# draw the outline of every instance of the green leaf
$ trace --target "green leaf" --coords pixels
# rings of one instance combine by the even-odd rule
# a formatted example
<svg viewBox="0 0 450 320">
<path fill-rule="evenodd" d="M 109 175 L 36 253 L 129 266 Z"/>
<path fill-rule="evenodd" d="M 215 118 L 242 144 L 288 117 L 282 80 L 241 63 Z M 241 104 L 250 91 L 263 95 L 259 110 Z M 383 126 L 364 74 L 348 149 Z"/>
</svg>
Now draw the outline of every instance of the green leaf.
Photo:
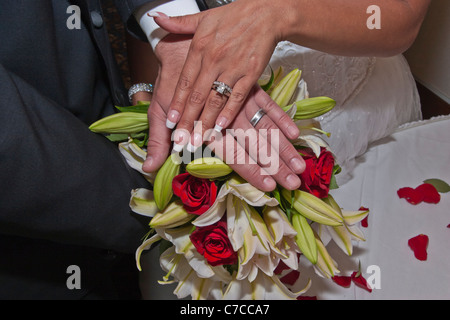
<svg viewBox="0 0 450 320">
<path fill-rule="evenodd" d="M 116 106 L 116 110 L 117 109 L 121 112 L 128 112 L 143 113 L 147 114 L 150 104 L 150 102 L 139 102 L 137 105 L 133 106 L 124 107 Z"/>
<path fill-rule="evenodd" d="M 450 192 L 450 185 L 444 181 L 439 179 L 428 179 L 423 182 L 426 183 L 430 184 L 434 186 L 438 192 L 443 193 L 445 193 Z"/>
<path fill-rule="evenodd" d="M 106 136 L 111 142 L 118 142 L 127 141 L 129 137 L 129 135 L 127 134 L 111 134 Z"/>
</svg>

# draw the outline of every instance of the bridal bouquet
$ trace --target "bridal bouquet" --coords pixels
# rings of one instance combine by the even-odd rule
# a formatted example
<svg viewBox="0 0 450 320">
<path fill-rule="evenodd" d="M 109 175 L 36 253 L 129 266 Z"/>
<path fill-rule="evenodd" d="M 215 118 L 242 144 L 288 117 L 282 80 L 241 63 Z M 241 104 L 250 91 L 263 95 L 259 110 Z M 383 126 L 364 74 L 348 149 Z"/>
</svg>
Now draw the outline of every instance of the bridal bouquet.
<svg viewBox="0 0 450 320">
<path fill-rule="evenodd" d="M 293 291 L 292 284 L 298 279 L 299 258 L 304 257 L 313 265 L 318 276 L 333 279 L 339 274 L 338 265 L 326 249 L 328 242 L 333 241 L 348 255 L 352 254 L 352 241 L 365 240 L 357 224 L 367 216 L 369 210 L 343 211 L 330 194 L 330 189 L 337 188 L 335 176 L 340 170 L 333 154 L 323 137 L 330 134 L 323 131 L 315 118 L 331 110 L 336 105 L 332 99 L 325 97 L 310 98 L 300 70 L 296 69 L 284 76 L 282 67 L 259 84 L 297 124 L 302 134 L 293 143 L 306 162 L 306 170 L 300 176 L 302 184 L 299 190 L 290 191 L 280 187 L 269 193 L 262 192 L 241 178 L 223 161 L 213 156 L 196 158 L 188 163 L 182 163 L 180 154 L 173 153 L 157 173 L 149 174 L 142 171 L 142 165 L 146 157 L 146 146 L 148 127 L 147 115 L 148 103 L 143 103 L 122 109 L 115 115 L 102 119 L 91 126 L 92 131 L 105 134 L 111 141 L 118 142 L 120 150 L 130 166 L 143 174 L 153 186 L 153 190 L 139 189 L 131 191 L 130 207 L 136 213 L 150 217 L 149 232 L 136 253 L 137 266 L 141 270 L 140 259 L 143 252 L 160 242 L 160 267 L 167 273 L 159 284 L 177 283 L 174 293 L 179 299 L 190 296 L 194 299 L 297 299 L 310 288 L 311 278 L 303 289 Z"/>
</svg>

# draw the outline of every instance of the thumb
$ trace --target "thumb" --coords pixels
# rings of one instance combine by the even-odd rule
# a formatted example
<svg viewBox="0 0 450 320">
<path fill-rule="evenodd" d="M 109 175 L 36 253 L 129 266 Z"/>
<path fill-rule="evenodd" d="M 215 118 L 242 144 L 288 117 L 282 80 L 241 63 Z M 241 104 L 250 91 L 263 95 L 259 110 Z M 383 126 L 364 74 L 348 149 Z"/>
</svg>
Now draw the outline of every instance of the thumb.
<svg viewBox="0 0 450 320">
<path fill-rule="evenodd" d="M 171 33 L 180 34 L 193 34 L 195 33 L 204 13 L 202 12 L 196 14 L 181 16 L 170 17 L 165 14 L 160 12 L 154 13 L 149 13 L 149 16 L 153 17 L 156 23 L 162 28 Z"/>
</svg>

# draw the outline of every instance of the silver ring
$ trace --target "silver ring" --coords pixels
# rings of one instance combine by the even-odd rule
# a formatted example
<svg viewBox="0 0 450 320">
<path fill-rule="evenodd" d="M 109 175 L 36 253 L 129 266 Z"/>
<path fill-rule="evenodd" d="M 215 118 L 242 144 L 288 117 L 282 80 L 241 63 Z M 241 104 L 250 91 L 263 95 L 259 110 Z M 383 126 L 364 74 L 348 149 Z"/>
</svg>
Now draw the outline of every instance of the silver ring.
<svg viewBox="0 0 450 320">
<path fill-rule="evenodd" d="M 135 84 L 129 88 L 128 96 L 131 103 L 132 102 L 132 98 L 136 93 L 140 92 L 144 92 L 153 93 L 153 86 L 152 84 L 144 83 L 137 83 L 139 84 Z"/>
<path fill-rule="evenodd" d="M 232 89 L 231 87 L 224 83 L 219 81 L 215 81 L 212 86 L 212 89 L 219 93 L 219 94 L 224 95 L 228 97 L 230 97 L 231 93 L 232 93 Z"/>
<path fill-rule="evenodd" d="M 253 127 L 257 127 L 256 126 L 266 113 L 263 109 L 259 109 L 250 121 L 250 123 Z"/>
</svg>

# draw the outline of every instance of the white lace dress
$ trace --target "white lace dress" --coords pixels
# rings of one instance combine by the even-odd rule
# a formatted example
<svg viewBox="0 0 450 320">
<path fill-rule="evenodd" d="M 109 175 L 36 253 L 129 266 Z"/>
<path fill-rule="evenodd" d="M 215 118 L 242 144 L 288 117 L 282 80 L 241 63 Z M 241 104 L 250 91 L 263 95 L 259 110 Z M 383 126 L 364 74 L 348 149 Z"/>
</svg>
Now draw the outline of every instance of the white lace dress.
<svg viewBox="0 0 450 320">
<path fill-rule="evenodd" d="M 270 63 L 271 67 L 275 70 L 281 65 L 288 71 L 297 68 L 303 70 L 302 77 L 307 83 L 310 96 L 327 96 L 336 100 L 337 105 L 331 112 L 319 118 L 322 128 L 332 134 L 328 141 L 337 158 L 340 165 L 344 167 L 344 173 L 341 177 L 341 182 L 345 181 L 346 173 L 351 171 L 353 159 L 366 151 L 368 144 L 384 137 L 394 132 L 397 127 L 408 122 L 420 120 L 422 116 L 420 102 L 415 82 L 405 58 L 401 55 L 388 58 L 354 57 L 336 56 L 302 47 L 288 42 L 280 42 L 276 49 Z"/>
</svg>

